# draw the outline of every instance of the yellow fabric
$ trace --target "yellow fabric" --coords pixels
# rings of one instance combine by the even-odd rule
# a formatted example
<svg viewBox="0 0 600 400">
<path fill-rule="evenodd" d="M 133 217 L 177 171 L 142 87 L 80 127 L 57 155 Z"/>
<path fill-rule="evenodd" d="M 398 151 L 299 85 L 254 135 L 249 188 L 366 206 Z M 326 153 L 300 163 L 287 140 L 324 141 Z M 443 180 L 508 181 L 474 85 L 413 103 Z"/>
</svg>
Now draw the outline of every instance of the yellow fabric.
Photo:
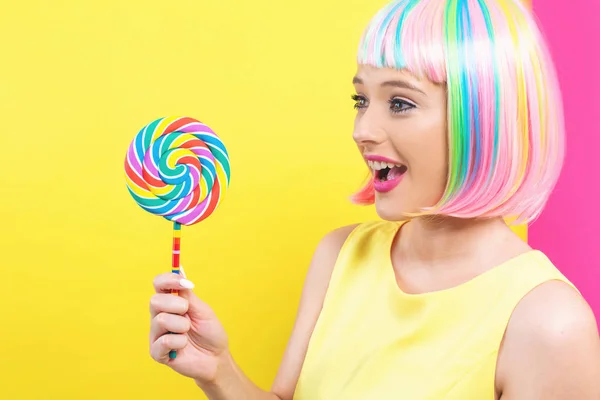
<svg viewBox="0 0 600 400">
<path fill-rule="evenodd" d="M 296 390 L 294 400 L 479 400 L 494 399 L 494 377 L 498 349 L 511 313 L 521 298 L 536 286 L 549 280 L 568 281 L 540 251 L 532 251 L 512 259 L 456 287 L 423 294 L 408 294 L 401 291 L 396 282 L 390 256 L 392 241 L 401 224 L 396 222 L 379 221 L 361 224 L 350 234 L 338 257 L 320 316 L 312 336 Z"/>
</svg>

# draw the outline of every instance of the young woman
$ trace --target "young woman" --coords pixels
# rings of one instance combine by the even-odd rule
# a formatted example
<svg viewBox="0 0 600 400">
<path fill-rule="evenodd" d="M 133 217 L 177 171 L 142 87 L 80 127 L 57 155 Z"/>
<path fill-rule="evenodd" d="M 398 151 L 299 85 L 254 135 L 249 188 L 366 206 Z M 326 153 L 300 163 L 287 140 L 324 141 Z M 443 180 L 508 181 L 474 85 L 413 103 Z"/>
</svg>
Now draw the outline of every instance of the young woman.
<svg viewBox="0 0 600 400">
<path fill-rule="evenodd" d="M 600 399 L 600 341 L 593 313 L 579 293 L 542 252 L 530 248 L 511 231 L 504 221 L 532 222 L 542 210 L 560 173 L 563 157 L 563 126 L 560 95 L 552 61 L 533 17 L 517 0 L 398 0 L 381 9 L 366 28 L 359 47 L 354 99 L 357 110 L 353 137 L 371 173 L 368 183 L 353 199 L 359 204 L 374 204 L 382 220 L 343 227 L 328 233 L 318 245 L 308 273 L 296 322 L 279 372 L 270 393 L 257 388 L 239 369 L 228 349 L 227 335 L 210 307 L 192 293 L 189 282 L 172 273 L 155 278 L 156 293 L 151 300 L 150 352 L 155 360 L 194 380 L 210 399 L 443 400 L 596 400 Z M 168 357 L 171 348 L 178 351 L 176 360 Z M 181 297 L 169 295 L 171 289 L 181 290 Z"/>
</svg>

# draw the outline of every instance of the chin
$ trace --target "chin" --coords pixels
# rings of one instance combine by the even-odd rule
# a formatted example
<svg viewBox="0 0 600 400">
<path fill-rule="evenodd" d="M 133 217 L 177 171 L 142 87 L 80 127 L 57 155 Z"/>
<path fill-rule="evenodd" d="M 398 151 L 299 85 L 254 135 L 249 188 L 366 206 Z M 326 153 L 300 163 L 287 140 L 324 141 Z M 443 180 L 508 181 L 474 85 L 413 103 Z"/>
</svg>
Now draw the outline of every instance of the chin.
<svg viewBox="0 0 600 400">
<path fill-rule="evenodd" d="M 384 220 L 391 221 L 404 221 L 410 219 L 405 213 L 409 213 L 414 212 L 400 199 L 395 199 L 392 197 L 382 196 L 376 192 L 375 199 L 375 206 L 376 212 L 379 217 Z"/>
</svg>

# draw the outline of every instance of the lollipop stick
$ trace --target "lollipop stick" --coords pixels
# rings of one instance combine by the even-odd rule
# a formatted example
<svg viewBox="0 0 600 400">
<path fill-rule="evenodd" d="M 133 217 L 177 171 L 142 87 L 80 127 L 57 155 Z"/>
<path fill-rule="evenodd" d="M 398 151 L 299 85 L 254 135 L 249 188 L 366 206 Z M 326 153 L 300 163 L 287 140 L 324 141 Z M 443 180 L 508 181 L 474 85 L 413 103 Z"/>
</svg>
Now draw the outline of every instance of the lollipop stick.
<svg viewBox="0 0 600 400">
<path fill-rule="evenodd" d="M 176 222 L 175 221 L 173 231 L 173 238 L 172 261 L 172 273 L 180 274 L 180 251 L 181 229 L 181 224 Z M 176 358 L 176 350 L 171 350 L 168 357 L 172 359 Z M 171 293 L 175 295 L 179 295 L 177 290 L 172 290 Z"/>
</svg>

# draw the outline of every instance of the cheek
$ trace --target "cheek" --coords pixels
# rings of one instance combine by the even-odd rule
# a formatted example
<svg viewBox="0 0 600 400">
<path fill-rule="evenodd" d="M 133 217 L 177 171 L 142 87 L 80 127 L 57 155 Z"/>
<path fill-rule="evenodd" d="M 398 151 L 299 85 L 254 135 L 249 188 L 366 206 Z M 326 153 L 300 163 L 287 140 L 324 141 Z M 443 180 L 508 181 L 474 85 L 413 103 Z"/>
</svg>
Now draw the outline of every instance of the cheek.
<svg viewBox="0 0 600 400">
<path fill-rule="evenodd" d="M 409 174 L 410 180 L 414 188 L 424 193 L 437 193 L 444 188 L 447 177 L 447 165 L 443 163 L 440 158 L 434 158 L 424 154 L 420 161 L 414 163 L 413 167 L 409 168 Z"/>
<path fill-rule="evenodd" d="M 394 142 L 395 146 L 403 157 L 409 163 L 409 167 L 416 169 L 437 170 L 442 169 L 447 171 L 448 159 L 448 141 L 446 131 L 444 125 L 438 124 L 431 126 L 418 125 L 413 127 L 407 126 L 404 134 L 396 135 Z"/>
<path fill-rule="evenodd" d="M 437 193 L 445 188 L 448 170 L 448 141 L 445 126 L 445 124 L 437 123 L 439 124 L 422 124 L 418 128 L 414 127 L 411 134 L 403 137 L 402 143 L 398 143 L 398 150 L 403 151 L 403 155 L 409 164 L 409 174 L 413 183 L 424 191 Z"/>
</svg>

